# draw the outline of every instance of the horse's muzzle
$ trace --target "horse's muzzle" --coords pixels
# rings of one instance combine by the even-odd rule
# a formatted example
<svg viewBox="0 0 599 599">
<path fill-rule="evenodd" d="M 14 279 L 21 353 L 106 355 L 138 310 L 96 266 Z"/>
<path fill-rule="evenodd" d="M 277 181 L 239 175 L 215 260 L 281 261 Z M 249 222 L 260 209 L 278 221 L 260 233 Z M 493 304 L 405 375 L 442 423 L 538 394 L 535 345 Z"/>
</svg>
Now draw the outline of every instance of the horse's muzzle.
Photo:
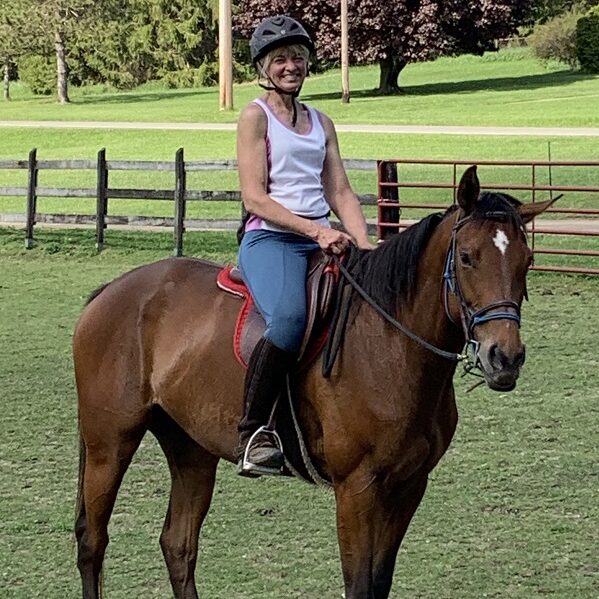
<svg viewBox="0 0 599 599">
<path fill-rule="evenodd" d="M 486 382 L 490 388 L 496 391 L 503 392 L 514 390 L 522 366 L 525 360 L 525 349 L 524 345 L 518 344 L 512 351 L 504 348 L 497 344 L 481 344 L 478 356 L 481 369 Z"/>
</svg>

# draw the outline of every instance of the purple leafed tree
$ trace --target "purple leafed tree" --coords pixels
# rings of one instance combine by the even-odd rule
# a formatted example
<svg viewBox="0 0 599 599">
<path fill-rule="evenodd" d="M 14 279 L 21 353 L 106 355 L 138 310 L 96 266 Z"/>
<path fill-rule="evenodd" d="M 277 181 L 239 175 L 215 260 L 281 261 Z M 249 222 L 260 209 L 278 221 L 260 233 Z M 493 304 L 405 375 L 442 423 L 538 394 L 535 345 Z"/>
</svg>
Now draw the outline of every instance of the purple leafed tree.
<svg viewBox="0 0 599 599">
<path fill-rule="evenodd" d="M 527 21 L 534 0 L 450 0 L 446 1 L 416 0 L 401 2 L 374 0 L 348 0 L 350 61 L 354 64 L 367 64 L 378 63 L 380 67 L 380 79 L 377 91 L 386 95 L 399 91 L 399 74 L 408 63 L 433 59 L 439 56 L 466 53 L 480 54 L 493 47 L 494 40 L 512 35 L 519 25 Z M 340 0 L 240 0 L 235 25 L 239 33 L 249 38 L 253 29 L 263 18 L 277 14 L 286 14 L 298 19 L 314 34 L 318 57 L 324 59 L 337 59 L 340 54 Z"/>
</svg>

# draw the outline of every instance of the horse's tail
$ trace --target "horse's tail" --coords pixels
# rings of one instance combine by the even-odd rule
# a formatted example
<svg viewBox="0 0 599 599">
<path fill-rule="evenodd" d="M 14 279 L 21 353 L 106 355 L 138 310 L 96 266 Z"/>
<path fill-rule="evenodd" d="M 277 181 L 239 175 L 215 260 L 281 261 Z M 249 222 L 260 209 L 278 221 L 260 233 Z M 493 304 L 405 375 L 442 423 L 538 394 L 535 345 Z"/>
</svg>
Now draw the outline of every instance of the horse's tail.
<svg viewBox="0 0 599 599">
<path fill-rule="evenodd" d="M 87 525 L 84 498 L 84 481 L 86 457 L 86 448 L 80 429 L 79 431 L 79 456 L 78 477 L 76 501 L 75 526 L 75 534 L 77 544 L 80 538 L 84 533 Z M 103 573 L 100 571 L 99 584 L 99 599 L 102 599 L 103 593 Z"/>
<path fill-rule="evenodd" d="M 77 536 L 84 531 L 86 518 L 83 492 L 84 476 L 86 456 L 86 449 L 84 441 L 80 431 L 79 432 L 79 456 L 78 479 L 76 502 L 75 527 L 75 533 Z"/>
<path fill-rule="evenodd" d="M 86 306 L 91 303 L 94 299 L 100 295 L 110 283 L 111 282 L 103 284 L 101 286 L 91 292 L 88 297 L 85 303 L 85 307 Z"/>
</svg>

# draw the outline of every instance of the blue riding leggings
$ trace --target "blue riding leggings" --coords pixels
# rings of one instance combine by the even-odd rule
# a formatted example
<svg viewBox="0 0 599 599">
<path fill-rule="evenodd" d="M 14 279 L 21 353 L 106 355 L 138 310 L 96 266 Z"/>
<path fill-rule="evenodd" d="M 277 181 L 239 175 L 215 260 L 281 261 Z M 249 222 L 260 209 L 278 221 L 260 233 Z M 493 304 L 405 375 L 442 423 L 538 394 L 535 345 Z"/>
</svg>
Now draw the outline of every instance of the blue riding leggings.
<svg viewBox="0 0 599 599">
<path fill-rule="evenodd" d="M 298 352 L 302 343 L 306 322 L 306 282 L 309 256 L 320 247 L 317 243 L 297 234 L 262 230 L 253 230 L 245 233 L 240 247 L 238 260 L 241 273 L 267 326 L 265 335 L 276 347 L 289 352 Z"/>
</svg>

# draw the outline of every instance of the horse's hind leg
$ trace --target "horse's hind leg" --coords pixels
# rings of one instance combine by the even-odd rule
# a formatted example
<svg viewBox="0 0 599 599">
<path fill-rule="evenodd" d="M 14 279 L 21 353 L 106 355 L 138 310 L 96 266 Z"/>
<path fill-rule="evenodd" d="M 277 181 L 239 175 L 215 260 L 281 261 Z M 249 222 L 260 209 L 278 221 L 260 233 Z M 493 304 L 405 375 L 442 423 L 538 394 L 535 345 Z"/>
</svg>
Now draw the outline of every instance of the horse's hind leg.
<svg viewBox="0 0 599 599">
<path fill-rule="evenodd" d="M 160 543 L 167 566 L 172 587 L 176 599 L 198 599 L 195 583 L 195 569 L 197 557 L 199 532 L 210 505 L 213 491 L 218 458 L 207 452 L 192 439 L 164 412 L 158 412 L 150 430 L 155 434 L 166 456 L 171 474 L 171 490 L 168 510 L 160 539 Z"/>
<path fill-rule="evenodd" d="M 108 542 L 108 524 L 121 481 L 146 430 L 142 425 L 126 432 L 101 435 L 99 426 L 86 440 L 81 442 L 78 509 L 75 529 L 78 547 L 78 566 L 81 576 L 84 599 L 97 599 L 100 595 L 100 578 L 105 552 Z"/>
</svg>

